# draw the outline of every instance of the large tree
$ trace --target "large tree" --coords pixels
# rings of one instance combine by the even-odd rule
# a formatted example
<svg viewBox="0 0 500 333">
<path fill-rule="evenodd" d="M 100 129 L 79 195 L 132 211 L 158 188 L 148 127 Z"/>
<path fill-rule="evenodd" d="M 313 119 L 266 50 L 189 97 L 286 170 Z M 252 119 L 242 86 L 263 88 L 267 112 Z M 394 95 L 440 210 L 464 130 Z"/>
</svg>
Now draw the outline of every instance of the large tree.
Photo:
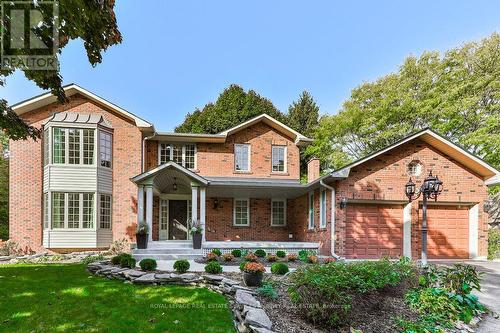
<svg viewBox="0 0 500 333">
<path fill-rule="evenodd" d="M 288 109 L 288 113 L 287 117 L 289 126 L 297 131 L 302 134 L 308 136 L 312 136 L 314 132 L 318 125 L 319 112 L 319 108 L 310 93 L 304 90 L 299 97 L 299 99 L 291 104 Z"/>
<path fill-rule="evenodd" d="M 30 20 L 25 20 L 26 28 L 31 28 L 31 32 L 48 45 L 56 42 L 59 46 L 59 54 L 69 41 L 76 39 L 81 39 L 86 50 L 88 59 L 91 65 L 94 66 L 102 61 L 102 53 L 110 46 L 120 43 L 122 38 L 117 26 L 114 10 L 114 0 L 58 0 L 59 13 L 57 19 L 54 16 L 53 9 L 49 6 L 36 6 L 43 19 L 43 23 L 34 28 L 29 27 Z M 7 77 L 17 70 L 22 71 L 27 79 L 34 81 L 41 89 L 50 89 L 60 102 L 66 102 L 66 97 L 62 85 L 62 78 L 58 70 L 38 70 L 28 69 L 22 66 L 15 67 L 0 67 L 0 87 L 5 85 Z M 38 138 L 40 134 L 38 129 L 28 125 L 12 111 L 6 100 L 0 98 L 0 127 L 10 139 Z M 4 17 L 0 28 L 3 29 L 4 36 L 11 36 L 11 25 L 7 23 L 11 17 Z M 32 55 L 30 50 L 18 49 L 15 54 L 20 57 Z M 58 31 L 58 40 L 54 41 L 52 24 L 55 24 Z M 5 5 L 10 4 L 11 0 L 0 0 Z M 29 9 L 30 4 L 26 2 L 25 6 Z"/>
<path fill-rule="evenodd" d="M 499 168 L 500 163 L 500 34 L 494 33 L 489 37 L 477 42 L 471 42 L 446 52 L 442 55 L 437 52 L 426 52 L 419 57 L 409 56 L 397 72 L 383 77 L 373 82 L 365 83 L 354 89 L 338 114 L 322 118 L 315 134 L 315 142 L 307 149 L 307 154 L 321 157 L 325 168 L 337 168 L 350 161 L 364 156 L 394 142 L 411 133 L 428 126 Z"/>
<path fill-rule="evenodd" d="M 208 103 L 201 110 L 197 109 L 192 113 L 188 113 L 183 123 L 175 128 L 175 132 L 202 133 L 208 133 L 215 134 L 230 128 L 258 115 L 265 113 L 281 121 L 286 121 L 286 117 L 274 106 L 270 100 L 261 96 L 252 90 L 246 91 L 238 85 L 233 84 L 228 87 L 220 94 L 215 103 Z"/>
</svg>

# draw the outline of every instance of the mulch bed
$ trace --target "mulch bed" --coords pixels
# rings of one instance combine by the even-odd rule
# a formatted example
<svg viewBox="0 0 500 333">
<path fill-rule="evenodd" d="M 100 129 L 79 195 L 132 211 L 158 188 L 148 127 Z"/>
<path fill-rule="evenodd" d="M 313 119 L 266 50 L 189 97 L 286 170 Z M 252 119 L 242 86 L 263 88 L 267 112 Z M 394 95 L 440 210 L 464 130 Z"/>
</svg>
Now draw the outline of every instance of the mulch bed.
<svg viewBox="0 0 500 333">
<path fill-rule="evenodd" d="M 297 268 L 301 266 L 308 265 L 310 264 L 301 261 L 297 259 L 297 260 L 292 262 L 288 261 L 287 260 L 286 258 L 280 259 L 274 262 L 268 262 L 266 258 L 260 258 L 259 257 L 258 262 L 262 264 L 266 267 L 270 267 L 273 263 L 277 262 L 281 262 L 287 264 L 289 268 Z M 239 266 L 241 262 L 245 260 L 244 258 L 235 258 L 231 261 L 224 261 L 224 259 L 219 257 L 218 262 L 223 266 Z M 208 260 L 205 257 L 201 258 L 195 259 L 195 262 L 202 264 L 207 264 Z"/>
</svg>

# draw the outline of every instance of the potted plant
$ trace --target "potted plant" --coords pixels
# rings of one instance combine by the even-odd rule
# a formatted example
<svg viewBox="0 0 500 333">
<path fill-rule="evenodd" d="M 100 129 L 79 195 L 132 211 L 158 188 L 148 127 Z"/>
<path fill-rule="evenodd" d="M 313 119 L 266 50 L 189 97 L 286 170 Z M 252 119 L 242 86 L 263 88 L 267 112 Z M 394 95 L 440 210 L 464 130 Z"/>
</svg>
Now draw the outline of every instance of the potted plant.
<svg viewBox="0 0 500 333">
<path fill-rule="evenodd" d="M 190 230 L 190 233 L 192 237 L 193 243 L 193 248 L 196 249 L 201 249 L 202 241 L 202 235 L 203 229 L 199 221 L 195 220 Z"/>
<path fill-rule="evenodd" d="M 136 236 L 137 248 L 140 249 L 145 249 L 147 248 L 148 238 L 148 233 L 149 229 L 148 225 L 144 223 L 140 223 L 137 227 Z"/>
<path fill-rule="evenodd" d="M 261 286 L 263 277 L 263 273 L 265 272 L 265 268 L 262 264 L 255 262 L 248 262 L 244 267 L 243 277 L 245 282 L 246 286 Z"/>
</svg>

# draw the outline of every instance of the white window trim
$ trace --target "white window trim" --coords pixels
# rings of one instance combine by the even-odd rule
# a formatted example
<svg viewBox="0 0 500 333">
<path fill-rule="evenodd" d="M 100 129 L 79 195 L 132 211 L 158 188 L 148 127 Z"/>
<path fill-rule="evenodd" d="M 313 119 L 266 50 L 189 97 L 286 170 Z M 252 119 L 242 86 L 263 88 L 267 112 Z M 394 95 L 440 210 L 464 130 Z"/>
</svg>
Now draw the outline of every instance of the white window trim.
<svg viewBox="0 0 500 333">
<path fill-rule="evenodd" d="M 98 209 L 97 220 L 95 224 L 96 229 L 107 230 L 113 230 L 113 197 L 111 194 L 107 193 L 102 193 L 98 192 L 96 196 L 98 197 L 98 201 L 97 199 L 99 205 Z M 109 217 L 110 215 L 110 224 L 109 228 L 102 228 L 101 225 L 101 197 L 102 195 L 111 197 L 110 198 L 110 212 Z"/>
<path fill-rule="evenodd" d="M 96 156 L 94 160 L 98 160 L 98 167 L 103 168 L 108 170 L 112 170 L 113 169 L 114 161 L 114 156 L 113 152 L 114 148 L 114 144 L 113 139 L 114 141 L 114 136 L 112 132 L 100 129 L 99 128 L 97 140 L 96 144 L 98 148 L 96 151 L 97 151 L 98 156 Z M 101 135 L 102 133 L 109 134 L 111 138 L 110 143 L 111 147 L 110 148 L 110 165 L 109 167 L 103 166 L 101 164 Z"/>
<path fill-rule="evenodd" d="M 65 231 L 94 231 L 97 229 L 96 220 L 96 216 L 100 215 L 97 213 L 98 209 L 96 205 L 96 192 L 76 192 L 50 191 L 45 193 L 49 196 L 48 224 L 46 229 L 44 226 L 44 229 L 56 230 Z M 94 209 L 93 213 L 94 219 L 93 228 L 83 228 L 83 197 L 84 193 L 90 193 L 94 195 Z M 63 194 L 64 200 L 64 206 L 63 227 L 54 227 L 52 217 L 53 217 L 52 194 L 59 193 Z M 78 194 L 79 210 L 78 228 L 68 228 L 69 216 L 69 194 L 71 193 Z"/>
<path fill-rule="evenodd" d="M 250 225 L 250 202 L 249 198 L 234 198 L 233 201 L 233 226 L 240 227 L 245 227 Z M 247 203 L 247 223 L 245 224 L 236 224 L 236 201 L 246 201 Z"/>
<path fill-rule="evenodd" d="M 271 172 L 274 173 L 283 174 L 288 172 L 287 165 L 287 148 L 289 148 L 285 145 L 275 145 L 273 144 L 271 148 Z M 274 171 L 273 168 L 273 148 L 275 147 L 283 147 L 284 149 L 284 170 L 282 171 Z"/>
<path fill-rule="evenodd" d="M 314 229 L 314 192 L 310 192 L 308 195 L 308 229 L 310 230 Z M 311 196 L 312 198 L 312 208 L 311 205 Z M 312 215 L 311 213 L 312 211 Z"/>
<path fill-rule="evenodd" d="M 272 199 L 271 202 L 271 226 L 276 227 L 282 227 L 287 225 L 287 200 L 285 199 Z M 283 224 L 276 224 L 274 223 L 273 214 L 273 203 L 276 202 L 283 202 L 284 204 L 284 219 Z"/>
<path fill-rule="evenodd" d="M 251 144 L 248 144 L 244 143 L 246 144 L 234 144 L 234 153 L 233 151 L 234 157 L 234 162 L 233 160 L 234 165 L 233 170 L 234 168 L 234 172 L 239 173 L 247 173 L 251 172 Z M 237 170 L 236 167 L 236 147 L 238 147 L 239 146 L 248 146 L 248 169 L 246 170 Z"/>
<path fill-rule="evenodd" d="M 320 200 L 320 228 L 326 228 L 327 224 L 327 194 L 326 189 L 321 189 L 319 198 Z M 325 206 L 323 208 L 323 194 L 324 196 L 324 202 Z"/>
<path fill-rule="evenodd" d="M 89 167 L 96 166 L 96 161 L 97 159 L 96 154 L 99 154 L 99 158 L 100 160 L 100 155 L 97 147 L 100 147 L 100 138 L 101 137 L 97 138 L 97 132 L 100 132 L 101 130 L 97 131 L 96 127 L 76 127 L 70 126 L 66 127 L 57 125 L 59 126 L 51 126 L 46 128 L 45 130 L 48 130 L 49 135 L 48 136 L 49 143 L 48 150 L 48 165 L 62 166 L 81 167 Z M 64 153 L 65 163 L 54 163 L 53 159 L 53 155 L 54 144 L 53 139 L 54 137 L 53 132 L 55 129 L 59 129 L 64 132 L 65 138 L 64 142 L 65 146 Z M 79 130 L 79 164 L 69 164 L 69 130 Z M 94 145 L 93 164 L 84 164 L 84 147 L 83 130 L 93 130 L 94 134 Z M 105 131 L 111 135 L 111 143 L 113 146 L 113 133 Z M 95 145 L 97 140 L 99 144 Z M 112 150 L 111 153 L 112 156 Z"/>
<path fill-rule="evenodd" d="M 194 147 L 194 168 L 188 168 L 186 169 L 193 170 L 197 170 L 197 145 L 194 143 L 175 143 L 164 141 L 160 141 L 158 144 L 157 153 L 158 156 L 157 160 L 158 166 L 162 164 L 161 159 L 161 146 L 164 145 L 170 145 L 171 147 L 170 152 L 169 161 L 173 161 L 173 150 L 172 146 L 176 145 L 178 146 L 182 146 L 182 161 L 181 166 L 185 167 L 186 163 L 186 146 L 189 145 L 193 145 Z"/>
</svg>

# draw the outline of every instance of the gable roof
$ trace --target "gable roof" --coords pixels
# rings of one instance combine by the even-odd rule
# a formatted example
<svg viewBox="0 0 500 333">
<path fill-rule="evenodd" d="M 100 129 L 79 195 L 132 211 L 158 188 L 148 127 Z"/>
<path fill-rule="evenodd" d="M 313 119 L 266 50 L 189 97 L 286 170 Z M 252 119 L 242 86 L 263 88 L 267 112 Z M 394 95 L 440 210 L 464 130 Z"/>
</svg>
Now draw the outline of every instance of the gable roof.
<svg viewBox="0 0 500 333">
<path fill-rule="evenodd" d="M 478 174 L 485 180 L 494 177 L 498 177 L 500 172 L 480 158 L 472 154 L 463 148 L 437 133 L 428 128 L 427 128 L 410 135 L 393 144 L 386 147 L 367 156 L 357 160 L 341 168 L 334 171 L 320 179 L 322 180 L 331 177 L 335 179 L 342 178 L 347 178 L 351 169 L 391 150 L 408 142 L 418 138 L 432 146 Z"/>
<path fill-rule="evenodd" d="M 146 180 L 156 175 L 162 171 L 166 169 L 174 169 L 184 174 L 191 179 L 205 185 L 206 185 L 210 182 L 203 177 L 191 171 L 172 161 L 168 162 L 148 171 L 131 178 L 129 179 L 133 182 L 137 184 Z"/>
<path fill-rule="evenodd" d="M 110 109 L 130 120 L 134 121 L 137 127 L 144 129 L 153 129 L 153 125 L 145 120 L 135 115 L 97 95 L 73 83 L 63 87 L 67 97 L 69 97 L 78 93 L 97 103 Z M 57 100 L 56 96 L 49 92 L 31 98 L 13 105 L 12 108 L 16 114 L 21 115 L 25 113 L 50 104 L 56 102 Z"/>
</svg>

